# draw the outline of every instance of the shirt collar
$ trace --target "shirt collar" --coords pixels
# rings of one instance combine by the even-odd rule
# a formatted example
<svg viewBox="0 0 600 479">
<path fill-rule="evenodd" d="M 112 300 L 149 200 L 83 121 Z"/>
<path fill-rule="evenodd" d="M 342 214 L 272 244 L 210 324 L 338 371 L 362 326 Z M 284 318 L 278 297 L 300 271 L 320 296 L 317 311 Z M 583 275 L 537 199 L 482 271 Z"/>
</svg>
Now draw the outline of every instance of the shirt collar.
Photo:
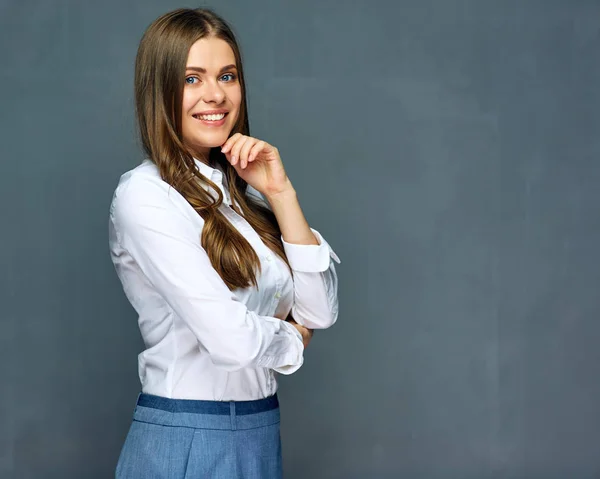
<svg viewBox="0 0 600 479">
<path fill-rule="evenodd" d="M 224 185 L 226 181 L 224 177 L 223 173 L 220 169 L 211 167 L 199 160 L 194 157 L 194 161 L 200 173 L 205 177 L 209 179 L 218 186 L 221 191 L 223 195 L 223 201 L 226 205 L 231 206 L 231 200 L 228 192 Z M 210 191 L 208 185 L 205 185 L 205 190 Z"/>
</svg>

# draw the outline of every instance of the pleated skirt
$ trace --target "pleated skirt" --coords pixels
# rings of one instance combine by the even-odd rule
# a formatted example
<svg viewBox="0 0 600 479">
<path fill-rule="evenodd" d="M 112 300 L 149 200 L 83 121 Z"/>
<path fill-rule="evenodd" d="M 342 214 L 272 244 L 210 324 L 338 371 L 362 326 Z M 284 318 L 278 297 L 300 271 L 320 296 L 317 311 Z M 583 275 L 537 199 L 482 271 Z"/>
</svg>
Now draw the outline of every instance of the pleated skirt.
<svg viewBox="0 0 600 479">
<path fill-rule="evenodd" d="M 282 478 L 282 465 L 280 431 L 280 413 L 277 395 L 254 401 L 211 401 L 171 399 L 141 393 L 138 398 L 130 428 L 117 463 L 116 479 L 278 479 Z"/>
</svg>

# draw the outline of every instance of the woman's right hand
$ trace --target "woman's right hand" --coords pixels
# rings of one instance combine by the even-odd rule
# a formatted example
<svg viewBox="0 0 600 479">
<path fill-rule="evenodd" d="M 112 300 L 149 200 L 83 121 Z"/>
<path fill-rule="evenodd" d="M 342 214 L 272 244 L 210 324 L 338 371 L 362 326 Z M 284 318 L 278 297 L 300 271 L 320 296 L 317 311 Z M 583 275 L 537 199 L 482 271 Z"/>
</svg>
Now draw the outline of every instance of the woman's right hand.
<svg viewBox="0 0 600 479">
<path fill-rule="evenodd" d="M 314 331 L 303 326 L 299 324 L 290 316 L 286 321 L 296 328 L 300 333 L 302 335 L 304 348 L 306 349 L 312 338 Z"/>
</svg>

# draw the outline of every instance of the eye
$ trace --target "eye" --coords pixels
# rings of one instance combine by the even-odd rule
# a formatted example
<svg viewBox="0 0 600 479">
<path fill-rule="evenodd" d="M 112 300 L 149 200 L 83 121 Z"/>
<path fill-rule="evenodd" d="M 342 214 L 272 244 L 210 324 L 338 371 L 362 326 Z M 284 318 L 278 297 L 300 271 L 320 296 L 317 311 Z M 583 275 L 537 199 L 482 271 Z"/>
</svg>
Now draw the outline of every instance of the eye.
<svg viewBox="0 0 600 479">
<path fill-rule="evenodd" d="M 186 84 L 193 84 L 195 83 L 194 80 L 198 80 L 199 82 L 199 78 L 195 76 L 187 76 L 185 80 Z"/>
<path fill-rule="evenodd" d="M 229 80 L 226 80 L 226 82 L 230 82 L 234 81 L 236 77 L 235 75 L 231 73 L 226 73 L 228 74 L 224 74 L 221 78 L 223 79 L 227 77 L 231 77 L 230 78 Z"/>
</svg>

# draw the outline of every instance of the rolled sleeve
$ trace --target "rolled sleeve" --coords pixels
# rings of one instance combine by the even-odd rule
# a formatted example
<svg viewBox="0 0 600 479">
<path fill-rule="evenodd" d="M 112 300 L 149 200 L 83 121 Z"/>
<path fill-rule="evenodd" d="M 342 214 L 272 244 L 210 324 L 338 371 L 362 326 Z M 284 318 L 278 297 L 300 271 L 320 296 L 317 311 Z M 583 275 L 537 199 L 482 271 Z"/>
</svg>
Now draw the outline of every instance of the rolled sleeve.
<svg viewBox="0 0 600 479">
<path fill-rule="evenodd" d="M 292 315 L 299 324 L 311 329 L 325 329 L 331 326 L 338 320 L 338 280 L 334 262 L 341 263 L 340 259 L 319 232 L 310 228 L 319 243 L 318 245 L 303 245 L 287 243 L 282 239 L 287 258 L 293 273 L 294 287 L 294 301 L 292 307 Z"/>
<path fill-rule="evenodd" d="M 319 232 L 312 228 L 310 228 L 319 243 L 318 245 L 304 245 L 288 243 L 282 239 L 284 248 L 289 264 L 294 271 L 312 273 L 324 272 L 330 267 L 330 258 L 339 264 L 340 260 L 336 254 Z"/>
<path fill-rule="evenodd" d="M 283 345 L 284 349 L 280 352 L 276 351 L 274 356 L 263 356 L 258 363 L 259 367 L 269 368 L 284 375 L 289 375 L 295 372 L 302 366 L 304 359 L 303 354 L 304 348 L 302 336 L 298 330 L 290 324 L 284 321 L 279 320 L 281 329 L 290 335 L 296 337 L 296 348 L 290 348 L 285 342 Z"/>
</svg>

